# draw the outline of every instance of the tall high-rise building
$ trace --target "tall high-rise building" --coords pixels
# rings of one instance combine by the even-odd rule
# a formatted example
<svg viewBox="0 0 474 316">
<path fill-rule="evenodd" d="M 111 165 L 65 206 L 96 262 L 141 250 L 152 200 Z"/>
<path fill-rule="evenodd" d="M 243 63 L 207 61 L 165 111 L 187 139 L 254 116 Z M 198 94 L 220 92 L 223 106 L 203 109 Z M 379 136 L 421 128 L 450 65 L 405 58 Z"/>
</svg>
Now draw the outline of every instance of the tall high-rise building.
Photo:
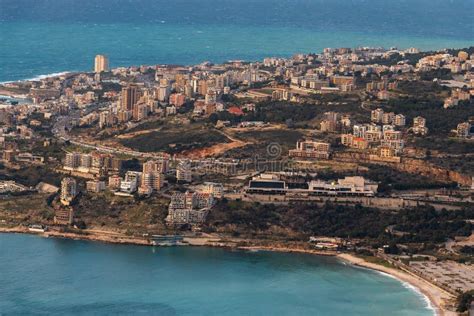
<svg viewBox="0 0 474 316">
<path fill-rule="evenodd" d="M 125 111 L 130 111 L 133 109 L 133 105 L 136 104 L 139 98 L 139 91 L 137 86 L 135 85 L 130 85 L 126 87 L 123 87 L 121 93 L 121 97 L 120 110 Z"/>
<path fill-rule="evenodd" d="M 97 74 L 98 73 L 109 70 L 109 61 L 107 56 L 103 55 L 96 55 L 95 58 L 95 63 L 94 70 Z"/>
<path fill-rule="evenodd" d="M 61 189 L 60 200 L 63 205 L 70 205 L 74 198 L 76 197 L 77 193 L 77 184 L 75 179 L 73 178 L 67 177 L 62 179 L 61 184 Z"/>
</svg>

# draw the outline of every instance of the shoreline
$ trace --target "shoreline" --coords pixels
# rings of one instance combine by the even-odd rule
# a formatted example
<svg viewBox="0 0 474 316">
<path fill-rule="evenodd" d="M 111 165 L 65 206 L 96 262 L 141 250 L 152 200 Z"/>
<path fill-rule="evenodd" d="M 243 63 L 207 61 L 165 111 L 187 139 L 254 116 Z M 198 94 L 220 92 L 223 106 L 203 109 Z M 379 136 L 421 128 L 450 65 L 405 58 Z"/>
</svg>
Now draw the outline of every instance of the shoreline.
<svg viewBox="0 0 474 316">
<path fill-rule="evenodd" d="M 266 57 L 274 57 L 289 58 L 296 54 L 302 53 L 302 51 L 295 51 L 291 53 L 287 52 L 282 54 L 276 54 L 268 53 L 267 56 L 256 56 L 245 59 L 233 58 L 222 60 L 213 60 L 208 58 L 204 58 L 200 61 L 181 63 L 166 62 L 158 63 L 145 63 L 137 66 L 145 65 L 151 67 L 158 66 L 168 66 L 187 67 L 199 65 L 201 63 L 208 61 L 215 64 L 223 64 L 228 62 L 237 61 L 237 60 L 250 63 L 257 62 Z M 71 74 L 92 73 L 91 69 L 85 69 L 81 70 L 51 70 L 52 73 L 32 75 L 34 77 L 15 79 L 7 79 L 3 81 L 0 81 L 0 85 L 30 82 L 39 81 L 44 79 L 48 79 L 64 75 Z M 423 53 L 435 53 L 450 49 L 456 50 L 469 48 L 471 45 L 468 40 L 460 39 L 455 40 L 463 43 L 456 43 L 456 45 L 438 45 L 434 46 L 414 45 Z M 392 46 L 396 46 L 400 50 L 406 50 L 415 46 L 411 45 L 397 45 L 394 43 L 386 43 L 386 47 L 381 47 L 387 49 Z M 132 62 L 124 65 L 114 65 L 110 70 L 121 68 L 127 68 L 136 67 L 137 65 Z M 359 44 L 348 45 L 353 47 L 351 48 L 358 48 Z M 309 53 L 322 53 L 322 47 L 320 52 L 315 51 Z M 377 45 L 373 46 L 368 47 L 377 47 Z"/>
<path fill-rule="evenodd" d="M 222 241 L 218 238 L 200 237 L 183 237 L 188 243 L 180 246 L 212 247 L 232 249 L 244 251 L 265 251 L 285 253 L 296 253 L 334 257 L 343 262 L 346 262 L 354 266 L 375 271 L 396 279 L 404 285 L 406 284 L 411 287 L 414 292 L 418 292 L 425 299 L 435 315 L 444 316 L 450 316 L 457 315 L 457 313 L 447 310 L 444 305 L 446 301 L 453 298 L 452 295 L 439 288 L 435 285 L 417 276 L 393 267 L 393 268 L 386 267 L 378 264 L 369 262 L 350 253 L 345 253 L 301 248 L 297 248 L 276 246 L 260 246 L 256 245 L 244 246 L 239 246 L 236 241 Z M 46 238 L 58 238 L 74 240 L 81 240 L 114 244 L 145 246 L 153 246 L 146 238 L 141 239 L 136 237 L 129 237 L 119 233 L 105 231 L 101 234 L 86 232 L 86 234 L 80 234 L 72 232 L 66 232 L 48 231 L 43 233 L 29 231 L 27 227 L 15 227 L 11 228 L 0 228 L 0 233 L 16 233 L 34 235 Z M 193 239 L 195 242 L 188 242 Z"/>
<path fill-rule="evenodd" d="M 458 313 L 447 310 L 444 306 L 447 300 L 452 299 L 453 296 L 435 285 L 415 275 L 399 269 L 386 267 L 378 264 L 369 262 L 350 253 L 341 253 L 336 256 L 341 260 L 358 267 L 373 270 L 385 274 L 411 286 L 428 300 L 432 309 L 436 315 L 445 316 L 457 315 Z"/>
</svg>

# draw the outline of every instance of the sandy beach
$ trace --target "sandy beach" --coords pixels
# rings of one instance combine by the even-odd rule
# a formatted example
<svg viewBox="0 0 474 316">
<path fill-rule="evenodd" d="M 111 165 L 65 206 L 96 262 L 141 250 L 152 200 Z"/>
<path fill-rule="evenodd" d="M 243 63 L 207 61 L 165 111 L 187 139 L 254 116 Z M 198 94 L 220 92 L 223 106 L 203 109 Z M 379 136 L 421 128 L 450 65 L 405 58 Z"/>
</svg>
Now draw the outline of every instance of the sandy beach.
<svg viewBox="0 0 474 316">
<path fill-rule="evenodd" d="M 390 275 L 417 288 L 417 289 L 429 299 L 437 315 L 453 316 L 458 314 L 457 313 L 450 311 L 445 308 L 445 304 L 448 300 L 453 299 L 452 295 L 432 284 L 415 275 L 410 274 L 401 270 L 394 268 L 390 268 L 380 265 L 368 262 L 351 254 L 344 253 L 342 254 L 338 254 L 338 258 L 346 261 L 354 265 L 379 271 Z"/>
</svg>

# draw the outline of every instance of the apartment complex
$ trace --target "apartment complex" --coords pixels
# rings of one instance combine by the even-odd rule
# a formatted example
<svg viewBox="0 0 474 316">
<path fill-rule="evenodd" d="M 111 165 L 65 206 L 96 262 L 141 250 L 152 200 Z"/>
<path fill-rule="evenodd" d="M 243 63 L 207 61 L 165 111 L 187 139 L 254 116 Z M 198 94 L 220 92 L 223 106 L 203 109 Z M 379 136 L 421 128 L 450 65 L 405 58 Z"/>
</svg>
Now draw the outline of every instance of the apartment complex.
<svg viewBox="0 0 474 316">
<path fill-rule="evenodd" d="M 85 173 L 91 173 L 95 174 L 111 172 L 119 172 L 121 169 L 122 161 L 110 154 L 105 154 L 97 152 L 93 152 L 89 154 L 76 152 L 66 153 L 63 169 L 70 171 L 75 171 Z"/>
<path fill-rule="evenodd" d="M 110 70 L 109 69 L 109 61 L 107 56 L 103 55 L 96 55 L 95 57 L 94 70 L 97 74 L 98 73 Z"/>
<path fill-rule="evenodd" d="M 181 224 L 189 224 L 194 225 L 203 223 L 205 220 L 210 208 L 214 205 L 214 198 L 212 194 L 213 193 L 192 192 L 188 191 L 184 193 L 174 193 L 171 198 L 168 211 L 168 215 L 166 219 L 167 223 L 172 225 Z"/>
<path fill-rule="evenodd" d="M 78 191 L 77 190 L 77 183 L 75 179 L 70 177 L 67 177 L 62 179 L 61 184 L 61 189 L 60 198 L 61 204 L 66 205 L 66 206 L 71 204 L 76 196 L 77 196 Z"/>
<path fill-rule="evenodd" d="M 309 140 L 302 140 L 297 142 L 296 149 L 289 150 L 289 156 L 293 158 L 314 159 L 329 159 L 331 147 L 329 143 Z"/>
</svg>

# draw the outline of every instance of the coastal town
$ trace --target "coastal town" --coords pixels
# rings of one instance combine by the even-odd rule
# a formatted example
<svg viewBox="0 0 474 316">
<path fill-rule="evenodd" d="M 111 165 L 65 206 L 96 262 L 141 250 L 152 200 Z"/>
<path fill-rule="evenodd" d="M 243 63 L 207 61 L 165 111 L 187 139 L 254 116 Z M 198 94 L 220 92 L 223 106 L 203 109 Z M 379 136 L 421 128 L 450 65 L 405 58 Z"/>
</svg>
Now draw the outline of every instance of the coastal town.
<svg viewBox="0 0 474 316">
<path fill-rule="evenodd" d="M 353 263 L 387 272 L 414 284 L 435 304 L 440 314 L 468 313 L 474 293 L 474 47 L 436 51 L 371 47 L 353 48 L 327 48 L 321 52 L 295 55 L 289 58 L 271 57 L 255 62 L 235 60 L 220 64 L 206 62 L 196 65 L 144 65 L 133 67 L 115 67 L 106 55 L 97 55 L 91 63 L 93 71 L 64 73 L 39 79 L 4 83 L 0 84 L 0 195 L 0 231 L 34 233 L 46 236 L 159 246 L 191 245 L 306 252 L 340 257 Z"/>
</svg>

